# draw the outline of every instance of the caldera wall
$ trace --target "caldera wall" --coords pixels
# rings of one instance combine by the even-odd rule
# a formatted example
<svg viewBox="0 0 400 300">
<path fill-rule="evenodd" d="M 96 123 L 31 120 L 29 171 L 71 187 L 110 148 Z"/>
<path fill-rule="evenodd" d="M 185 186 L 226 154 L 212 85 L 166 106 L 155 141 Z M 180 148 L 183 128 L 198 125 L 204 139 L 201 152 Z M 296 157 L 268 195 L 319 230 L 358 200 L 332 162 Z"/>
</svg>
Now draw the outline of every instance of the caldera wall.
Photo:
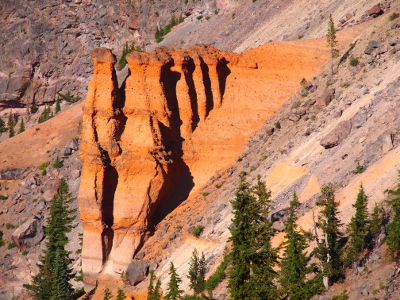
<svg viewBox="0 0 400 300">
<path fill-rule="evenodd" d="M 130 72 L 124 84 L 119 90 L 114 67 L 116 60 L 110 50 L 103 48 L 94 49 L 90 54 L 94 62 L 94 75 L 90 82 L 84 109 L 82 141 L 80 153 L 83 164 L 82 180 L 79 195 L 79 203 L 84 231 L 82 258 L 82 268 L 87 282 L 102 272 L 112 273 L 124 271 L 149 234 L 153 232 L 154 226 L 207 180 L 214 172 L 236 159 L 250 135 L 269 116 L 298 88 L 301 78 L 313 75 L 326 58 L 326 48 L 314 46 L 319 43 L 314 41 L 313 49 L 305 42 L 267 45 L 240 55 L 224 53 L 207 46 L 196 46 L 186 50 L 157 49 L 151 53 L 133 52 L 127 56 Z"/>
</svg>

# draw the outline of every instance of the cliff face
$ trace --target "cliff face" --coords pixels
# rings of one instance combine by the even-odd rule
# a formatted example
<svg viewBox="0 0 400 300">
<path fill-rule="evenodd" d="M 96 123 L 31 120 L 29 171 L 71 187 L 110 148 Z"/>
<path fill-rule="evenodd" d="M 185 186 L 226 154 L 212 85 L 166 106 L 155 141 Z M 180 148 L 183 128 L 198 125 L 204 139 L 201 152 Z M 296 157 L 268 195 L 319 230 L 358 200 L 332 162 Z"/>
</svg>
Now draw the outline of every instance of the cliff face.
<svg viewBox="0 0 400 300">
<path fill-rule="evenodd" d="M 191 191 L 205 182 L 215 170 L 223 167 L 237 158 L 249 136 L 298 86 L 301 76 L 310 76 L 327 55 L 316 46 L 313 51 L 296 43 L 289 44 L 282 48 L 281 54 L 275 53 L 275 48 L 282 46 L 273 44 L 241 55 L 220 52 L 209 46 L 196 46 L 186 50 L 173 51 L 166 48 L 159 48 L 151 53 L 133 52 L 127 56 L 130 72 L 119 90 L 114 67 L 116 60 L 110 50 L 103 48 L 94 49 L 91 54 L 94 64 L 94 75 L 90 82 L 84 109 L 82 140 L 80 152 L 83 163 L 82 180 L 79 193 L 79 203 L 84 231 L 83 258 L 83 271 L 88 281 L 102 271 L 109 273 L 120 272 L 125 269 L 148 236 L 159 222 L 188 196 Z M 298 65 L 284 75 L 280 68 L 292 65 L 295 59 Z M 289 52 L 294 56 L 281 61 L 279 55 L 286 56 Z M 322 58 L 312 60 L 317 55 Z"/>
</svg>

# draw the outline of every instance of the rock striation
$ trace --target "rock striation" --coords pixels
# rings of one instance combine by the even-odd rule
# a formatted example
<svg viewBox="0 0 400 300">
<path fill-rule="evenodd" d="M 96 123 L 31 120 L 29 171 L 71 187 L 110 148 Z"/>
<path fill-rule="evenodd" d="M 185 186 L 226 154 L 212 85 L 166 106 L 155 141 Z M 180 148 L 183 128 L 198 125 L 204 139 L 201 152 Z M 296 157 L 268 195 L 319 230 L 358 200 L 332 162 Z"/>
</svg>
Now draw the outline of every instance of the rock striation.
<svg viewBox="0 0 400 300">
<path fill-rule="evenodd" d="M 84 232 L 82 255 L 82 268 L 87 283 L 102 273 L 120 273 L 126 269 L 149 235 L 153 233 L 158 223 L 183 201 L 193 189 L 205 183 L 215 170 L 221 168 L 236 159 L 251 133 L 283 103 L 284 99 L 297 88 L 301 76 L 307 76 L 306 68 L 299 63 L 300 73 L 295 77 L 291 72 L 281 78 L 276 76 L 286 64 L 293 65 L 290 59 L 282 62 L 272 55 L 268 55 L 268 48 L 239 55 L 221 52 L 210 46 L 198 45 L 185 50 L 173 50 L 163 47 L 158 48 L 151 53 L 133 52 L 126 57 L 129 67 L 129 75 L 119 89 L 114 66 L 117 60 L 110 50 L 101 47 L 91 51 L 94 67 L 94 74 L 90 82 L 84 107 L 80 154 L 83 163 L 82 178 L 78 200 Z M 297 45 L 292 45 L 294 53 L 302 52 Z"/>
</svg>

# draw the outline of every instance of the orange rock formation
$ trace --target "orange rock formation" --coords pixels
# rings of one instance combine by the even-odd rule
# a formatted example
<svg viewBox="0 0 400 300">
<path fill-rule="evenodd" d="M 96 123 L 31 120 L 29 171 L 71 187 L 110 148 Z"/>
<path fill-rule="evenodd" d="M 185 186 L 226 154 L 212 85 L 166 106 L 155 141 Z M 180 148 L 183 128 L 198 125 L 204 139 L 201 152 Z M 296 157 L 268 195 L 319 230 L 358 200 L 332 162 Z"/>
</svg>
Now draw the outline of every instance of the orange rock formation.
<svg viewBox="0 0 400 300">
<path fill-rule="evenodd" d="M 296 90 L 302 77 L 308 77 L 315 73 L 327 56 L 325 45 L 317 40 L 308 42 L 272 43 L 240 55 L 220 52 L 211 47 L 198 46 L 185 50 L 174 51 L 161 47 L 152 53 L 134 52 L 127 56 L 130 74 L 119 91 L 114 66 L 116 59 L 109 49 L 101 48 L 93 50 L 91 54 L 94 62 L 94 75 L 90 83 L 84 109 L 82 140 L 80 152 L 83 163 L 82 180 L 79 193 L 79 203 L 84 232 L 82 259 L 82 267 L 86 280 L 90 281 L 90 277 L 97 277 L 100 272 L 120 272 L 126 268 L 144 241 L 147 234 L 151 234 L 155 225 L 187 197 L 193 188 L 201 185 L 218 169 L 223 167 L 237 157 L 252 132 Z"/>
</svg>

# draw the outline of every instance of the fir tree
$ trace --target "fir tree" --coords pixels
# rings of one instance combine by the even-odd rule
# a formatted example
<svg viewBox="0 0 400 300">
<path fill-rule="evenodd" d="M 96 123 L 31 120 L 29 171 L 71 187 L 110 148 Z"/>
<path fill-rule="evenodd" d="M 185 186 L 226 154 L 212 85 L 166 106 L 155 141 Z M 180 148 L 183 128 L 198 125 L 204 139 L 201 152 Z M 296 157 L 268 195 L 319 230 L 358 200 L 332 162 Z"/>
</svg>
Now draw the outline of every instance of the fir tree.
<svg viewBox="0 0 400 300">
<path fill-rule="evenodd" d="M 46 229 L 46 248 L 40 256 L 38 265 L 39 269 L 39 273 L 32 277 L 32 283 L 25 286 L 34 299 L 38 300 L 61 299 L 73 299 L 73 288 L 69 282 L 75 275 L 68 266 L 71 262 L 69 251 L 65 250 L 68 240 L 67 234 L 72 228 L 71 224 L 75 217 L 76 209 L 69 209 L 69 205 L 73 200 L 65 180 L 61 179 L 57 194 L 53 198 L 50 208 L 50 215 L 48 219 L 48 225 Z"/>
<path fill-rule="evenodd" d="M 375 203 L 374 209 L 372 215 L 370 225 L 370 232 L 373 239 L 376 239 L 381 231 L 381 227 L 383 223 L 383 211 L 382 207 Z"/>
<path fill-rule="evenodd" d="M 337 56 L 338 51 L 335 48 L 337 44 L 336 36 L 336 32 L 331 14 L 330 13 L 329 17 L 327 35 L 326 33 L 327 43 L 330 50 L 331 66 L 331 73 L 333 76 L 333 58 Z"/>
<path fill-rule="evenodd" d="M 161 283 L 160 279 L 157 279 L 157 281 L 156 286 L 155 286 L 152 300 L 160 300 L 161 298 Z"/>
<path fill-rule="evenodd" d="M 118 289 L 117 296 L 116 300 L 125 300 L 127 298 L 123 290 L 119 288 Z"/>
<path fill-rule="evenodd" d="M 25 131 L 24 119 L 22 118 L 18 132 L 18 134 L 19 134 Z"/>
<path fill-rule="evenodd" d="M 173 263 L 171 261 L 170 263 L 170 269 L 169 273 L 170 277 L 170 281 L 168 285 L 166 299 L 171 300 L 175 300 L 182 299 L 182 295 L 183 291 L 179 289 L 179 284 L 181 280 L 177 273 Z"/>
<path fill-rule="evenodd" d="M 335 202 L 334 189 L 331 183 L 330 183 L 322 187 L 321 191 L 322 193 L 322 198 L 318 204 L 322 209 L 319 218 L 319 226 L 323 233 L 323 238 L 321 242 L 317 241 L 318 245 L 315 250 L 316 256 L 321 262 L 321 270 L 324 276 L 324 284 L 326 288 L 333 282 L 342 276 L 341 246 L 339 240 L 342 235 L 339 229 L 342 225 L 338 217 L 338 209 L 339 203 Z"/>
<path fill-rule="evenodd" d="M 8 131 L 7 130 L 6 124 L 2 118 L 0 118 L 0 135 L 4 132 Z"/>
<path fill-rule="evenodd" d="M 195 294 L 198 294 L 204 290 L 205 286 L 205 272 L 206 274 L 205 265 L 205 260 L 204 253 L 202 253 L 202 255 L 199 259 L 196 247 L 192 252 L 192 256 L 190 261 L 189 274 L 187 277 L 190 279 L 190 284 L 189 286 L 194 290 Z"/>
<path fill-rule="evenodd" d="M 356 200 L 355 204 L 353 206 L 356 210 L 354 215 L 347 226 L 347 230 L 349 238 L 349 242 L 346 248 L 345 262 L 347 266 L 354 262 L 358 260 L 358 255 L 366 246 L 364 241 L 369 229 L 368 212 L 368 200 L 366 196 L 362 185 L 360 185 L 359 191 Z"/>
<path fill-rule="evenodd" d="M 391 221 L 388 225 L 387 230 L 387 237 L 386 242 L 388 246 L 388 250 L 394 259 L 399 255 L 400 245 L 400 170 L 399 172 L 399 182 L 396 190 L 387 190 L 388 194 L 393 197 L 391 200 L 387 200 L 387 202 L 392 208 L 393 212 L 393 216 Z"/>
<path fill-rule="evenodd" d="M 309 246 L 304 235 L 298 230 L 296 222 L 297 220 L 296 209 L 299 205 L 298 199 L 296 193 L 294 193 L 292 201 L 290 202 L 289 213 L 285 226 L 285 235 L 284 250 L 280 264 L 280 273 L 279 280 L 286 294 L 288 294 L 291 300 L 309 299 L 316 293 L 320 292 L 322 285 L 320 280 L 314 280 L 314 279 L 306 281 L 306 275 L 316 271 L 316 266 L 313 264 L 307 268 L 307 263 L 308 259 L 304 250 Z"/>
<path fill-rule="evenodd" d="M 14 135 L 15 137 L 15 125 L 16 125 L 13 113 L 12 114 L 12 110 L 9 115 L 8 122 L 7 124 L 9 133 L 9 138 L 13 137 Z"/>
<path fill-rule="evenodd" d="M 106 288 L 104 291 L 104 293 L 103 300 L 108 300 L 112 298 L 112 294 L 109 288 Z"/>
<path fill-rule="evenodd" d="M 149 283 L 147 296 L 147 300 L 160 300 L 161 296 L 159 291 L 161 287 L 161 282 L 158 278 L 155 288 L 154 285 L 154 281 L 156 278 L 153 270 L 151 271 L 150 272 L 150 281 Z"/>
<path fill-rule="evenodd" d="M 59 97 L 56 101 L 55 114 L 59 113 L 61 110 L 61 101 Z"/>
<path fill-rule="evenodd" d="M 277 272 L 273 269 L 277 262 L 277 250 L 271 247 L 271 240 L 274 235 L 268 215 L 270 211 L 270 192 L 266 188 L 259 178 L 256 185 L 252 187 L 246 181 L 244 172 L 240 176 L 240 183 L 236 194 L 236 198 L 231 202 L 234 215 L 230 241 L 232 242 L 232 247 L 230 255 L 231 267 L 229 271 L 229 279 L 228 286 L 232 300 L 247 299 L 273 299 L 277 298 L 278 292 L 274 282 Z"/>
</svg>

